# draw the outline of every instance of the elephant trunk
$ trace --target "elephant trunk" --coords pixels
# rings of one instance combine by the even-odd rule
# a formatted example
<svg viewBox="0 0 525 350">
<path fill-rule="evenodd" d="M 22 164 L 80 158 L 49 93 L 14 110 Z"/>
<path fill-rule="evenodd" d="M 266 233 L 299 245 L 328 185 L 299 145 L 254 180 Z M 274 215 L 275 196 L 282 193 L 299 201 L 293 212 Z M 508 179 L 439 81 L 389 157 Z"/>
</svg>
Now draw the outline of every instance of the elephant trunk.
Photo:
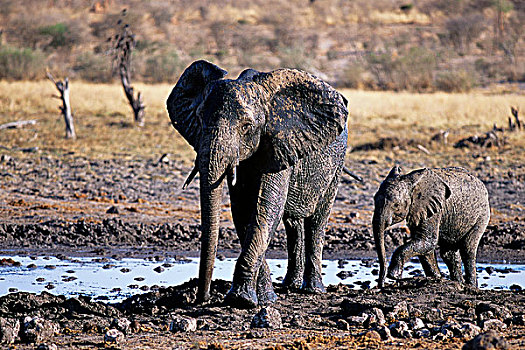
<svg viewBox="0 0 525 350">
<path fill-rule="evenodd" d="M 233 162 L 231 154 L 231 150 L 218 146 L 218 143 L 212 143 L 212 147 L 207 147 L 199 153 L 200 191 L 201 215 L 201 246 L 197 300 L 199 302 L 203 302 L 209 299 L 210 295 L 210 288 L 217 249 L 223 189 L 224 183 L 224 179 L 230 170 Z"/>
<path fill-rule="evenodd" d="M 386 275 L 386 271 L 387 267 L 384 237 L 384 233 L 387 226 L 384 219 L 381 214 L 374 212 L 373 221 L 372 219 L 373 227 L 373 232 L 380 268 L 379 276 L 378 281 L 378 287 L 381 288 L 383 287 Z"/>
<path fill-rule="evenodd" d="M 197 300 L 199 302 L 203 302 L 208 300 L 210 296 L 210 288 L 217 248 L 219 232 L 219 222 L 221 209 L 223 186 L 223 181 L 215 181 L 211 185 L 208 180 L 208 174 L 201 172 L 200 187 L 201 217 L 201 246 Z"/>
</svg>

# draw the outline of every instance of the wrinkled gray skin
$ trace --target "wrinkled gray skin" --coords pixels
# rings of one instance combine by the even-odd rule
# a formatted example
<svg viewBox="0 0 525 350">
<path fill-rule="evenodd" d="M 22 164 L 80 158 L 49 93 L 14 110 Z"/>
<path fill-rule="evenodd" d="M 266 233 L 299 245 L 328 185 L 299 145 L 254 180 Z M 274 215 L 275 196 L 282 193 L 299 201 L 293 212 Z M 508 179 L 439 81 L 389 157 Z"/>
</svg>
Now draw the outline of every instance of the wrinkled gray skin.
<svg viewBox="0 0 525 350">
<path fill-rule="evenodd" d="M 490 212 L 487 189 L 482 182 L 462 168 L 424 169 L 417 170 L 401 176 L 399 167 L 395 166 L 383 182 L 374 197 L 375 207 L 373 218 L 373 232 L 380 265 L 378 284 L 382 287 L 386 276 L 393 279 L 401 278 L 404 265 L 411 257 L 418 256 L 427 276 L 440 277 L 434 250 L 439 246 L 442 259 L 447 265 L 452 280 L 472 286 L 477 286 L 476 269 L 476 257 L 478 245 L 490 218 Z M 390 226 L 400 222 L 406 219 L 411 236 L 410 241 L 397 248 L 393 254 L 386 274 L 384 231 Z M 465 269 L 465 282 L 461 268 L 462 261 Z"/>
<path fill-rule="evenodd" d="M 224 178 L 228 184 L 233 219 L 242 249 L 235 268 L 232 286 L 225 300 L 233 306 L 249 308 L 274 302 L 276 298 L 271 282 L 269 269 L 264 257 L 269 241 L 280 221 L 284 220 L 288 241 L 289 264 L 284 284 L 291 288 L 300 288 L 312 292 L 322 292 L 321 261 L 325 227 L 335 196 L 346 149 L 347 137 L 346 125 L 347 115 L 346 100 L 330 86 L 312 75 L 298 70 L 284 69 L 263 73 L 250 69 L 245 71 L 235 80 L 222 79 L 226 72 L 207 61 L 195 61 L 182 75 L 168 98 L 167 107 L 173 125 L 198 153 L 193 174 L 200 172 L 201 224 L 202 228 L 198 296 L 200 302 L 208 299 L 217 244 Z"/>
</svg>

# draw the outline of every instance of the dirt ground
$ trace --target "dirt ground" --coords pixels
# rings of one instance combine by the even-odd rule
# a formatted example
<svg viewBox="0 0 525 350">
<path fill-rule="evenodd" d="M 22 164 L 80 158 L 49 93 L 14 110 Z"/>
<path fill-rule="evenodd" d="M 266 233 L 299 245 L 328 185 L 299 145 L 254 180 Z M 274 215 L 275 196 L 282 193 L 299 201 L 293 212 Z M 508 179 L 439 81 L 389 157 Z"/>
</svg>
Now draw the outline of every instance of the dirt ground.
<svg viewBox="0 0 525 350">
<path fill-rule="evenodd" d="M 346 348 L 435 348 L 458 349 L 477 334 L 496 330 L 478 341 L 485 341 L 493 335 L 502 344 L 512 348 L 523 348 L 525 344 L 525 293 L 519 286 L 509 290 L 481 290 L 465 289 L 455 283 L 414 278 L 389 286 L 381 292 L 365 284 L 359 291 L 343 286 L 330 286 L 325 295 L 310 295 L 291 293 L 277 289 L 280 301 L 271 309 L 239 310 L 222 305 L 222 300 L 229 287 L 229 281 L 214 281 L 211 302 L 205 305 L 195 305 L 196 281 L 145 293 L 115 305 L 95 302 L 83 297 L 70 299 L 45 293 L 37 296 L 19 292 L 0 297 L 0 330 L 9 329 L 1 319 L 14 322 L 28 316 L 40 316 L 55 325 L 50 335 L 38 337 L 29 331 L 31 324 L 21 326 L 34 337 L 17 339 L 16 349 L 34 349 L 28 342 L 55 344 L 61 349 L 115 348 L 130 349 L 245 348 L 295 349 Z M 185 190 L 181 188 L 190 167 L 167 157 L 97 160 L 70 153 L 60 158 L 50 155 L 5 153 L 0 160 L 0 254 L 126 257 L 150 257 L 197 256 L 199 248 L 199 212 L 198 179 Z M 392 159 L 378 160 L 373 157 L 352 157 L 346 166 L 366 180 L 361 184 L 344 175 L 327 229 L 324 257 L 328 259 L 362 259 L 364 263 L 375 261 L 376 255 L 371 233 L 372 197 L 393 164 Z M 478 262 L 525 262 L 525 164 L 506 167 L 481 156 L 471 170 L 483 180 L 489 190 L 492 216 L 478 252 Z M 218 255 L 236 257 L 240 247 L 234 231 L 225 194 Z M 267 256 L 285 258 L 286 239 L 281 226 L 272 241 Z M 401 226 L 390 231 L 385 240 L 390 252 L 408 238 L 405 228 Z M 411 157 L 399 162 L 406 172 L 428 163 L 423 157 Z M 123 337 L 114 342 L 108 329 L 121 329 Z M 268 313 L 254 321 L 257 312 Z M 271 328 L 257 328 L 261 323 Z M 179 324 L 191 325 L 186 329 Z"/>
</svg>

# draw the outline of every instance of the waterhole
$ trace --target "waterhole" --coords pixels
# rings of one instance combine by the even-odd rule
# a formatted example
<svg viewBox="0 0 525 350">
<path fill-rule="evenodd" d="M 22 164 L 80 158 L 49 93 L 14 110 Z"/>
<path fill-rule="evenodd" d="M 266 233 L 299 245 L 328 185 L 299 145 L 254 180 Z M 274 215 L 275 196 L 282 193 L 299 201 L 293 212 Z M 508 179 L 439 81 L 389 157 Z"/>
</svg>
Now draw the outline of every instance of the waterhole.
<svg viewBox="0 0 525 350">
<path fill-rule="evenodd" d="M 50 257 L 0 256 L 2 263 L 0 267 L 0 295 L 20 291 L 38 293 L 45 291 L 55 294 L 70 297 L 82 295 L 91 297 L 97 300 L 117 302 L 136 294 L 160 287 L 181 284 L 198 276 L 198 258 L 189 258 L 181 260 L 169 259 L 159 262 L 133 258 L 116 259 L 96 258 L 81 258 L 61 259 Z M 357 289 L 375 288 L 379 266 L 374 260 L 323 260 L 323 280 L 326 285 L 347 284 Z M 525 265 L 497 264 L 478 264 L 478 284 L 481 289 L 522 289 L 525 285 Z M 231 281 L 236 259 L 216 260 L 213 278 Z M 280 282 L 286 273 L 287 260 L 278 259 L 267 259 L 274 282 Z M 403 278 L 423 275 L 420 263 L 410 262 L 406 265 Z M 440 267 L 443 274 L 448 272 L 445 265 L 441 262 Z"/>
</svg>

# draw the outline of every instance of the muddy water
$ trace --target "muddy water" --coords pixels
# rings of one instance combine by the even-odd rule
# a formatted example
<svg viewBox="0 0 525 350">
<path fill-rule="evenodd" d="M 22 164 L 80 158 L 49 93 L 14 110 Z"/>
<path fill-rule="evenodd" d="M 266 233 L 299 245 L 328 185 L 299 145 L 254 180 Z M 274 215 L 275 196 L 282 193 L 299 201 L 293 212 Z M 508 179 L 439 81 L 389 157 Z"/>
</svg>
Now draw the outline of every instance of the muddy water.
<svg viewBox="0 0 525 350">
<path fill-rule="evenodd" d="M 0 256 L 0 259 L 13 259 L 18 266 L 0 266 L 0 296 L 11 292 L 22 291 L 39 293 L 45 291 L 59 295 L 71 296 L 86 295 L 98 300 L 119 301 L 135 294 L 142 293 L 160 286 L 179 285 L 198 275 L 198 258 L 189 258 L 182 260 L 166 260 L 161 262 L 129 258 L 117 260 L 111 259 L 91 258 L 59 259 L 55 257 L 46 257 Z M 370 260 L 324 260 L 323 264 L 324 281 L 326 285 L 344 283 L 357 289 L 374 287 L 376 283 L 378 265 Z M 497 264 L 478 264 L 478 283 L 481 289 L 504 289 L 525 287 L 525 265 Z M 213 278 L 231 280 L 236 259 L 225 259 L 216 263 Z M 275 282 L 281 281 L 286 272 L 286 260 L 269 258 L 268 262 Z M 417 262 L 408 262 L 403 277 L 419 276 L 423 274 L 421 267 Z M 448 271 L 443 263 L 439 265 L 443 272 Z"/>
</svg>

